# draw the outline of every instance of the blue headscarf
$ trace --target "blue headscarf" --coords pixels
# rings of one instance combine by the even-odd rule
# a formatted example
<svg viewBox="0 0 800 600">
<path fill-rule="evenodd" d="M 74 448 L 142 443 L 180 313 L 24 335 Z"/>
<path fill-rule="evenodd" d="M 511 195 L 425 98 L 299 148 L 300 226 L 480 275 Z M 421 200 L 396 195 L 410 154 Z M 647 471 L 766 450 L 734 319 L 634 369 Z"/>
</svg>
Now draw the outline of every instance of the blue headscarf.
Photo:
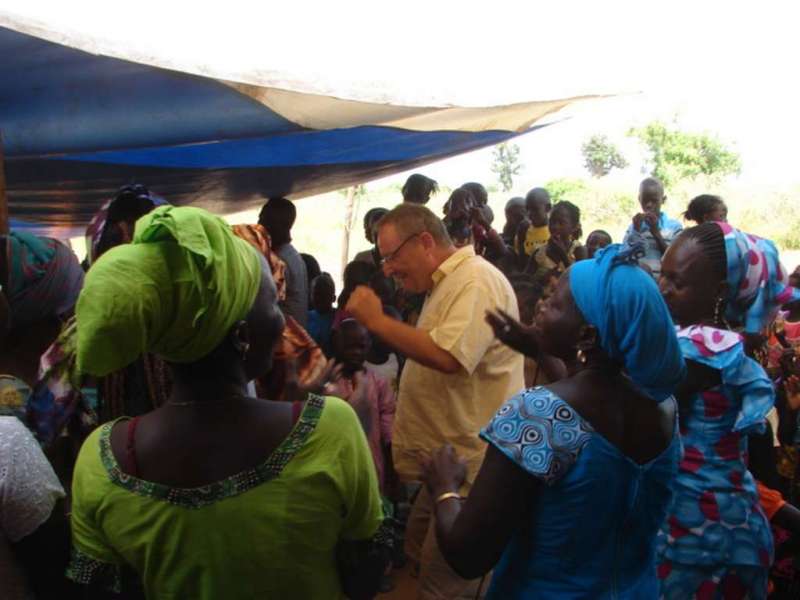
<svg viewBox="0 0 800 600">
<path fill-rule="evenodd" d="M 587 322 L 597 328 L 601 347 L 610 358 L 621 363 L 633 382 L 644 392 L 659 402 L 670 397 L 685 375 L 685 366 L 669 311 L 653 278 L 635 264 L 639 254 L 631 247 L 614 244 L 599 251 L 594 259 L 577 262 L 570 269 L 570 283 L 572 294 L 578 308 Z"/>
</svg>

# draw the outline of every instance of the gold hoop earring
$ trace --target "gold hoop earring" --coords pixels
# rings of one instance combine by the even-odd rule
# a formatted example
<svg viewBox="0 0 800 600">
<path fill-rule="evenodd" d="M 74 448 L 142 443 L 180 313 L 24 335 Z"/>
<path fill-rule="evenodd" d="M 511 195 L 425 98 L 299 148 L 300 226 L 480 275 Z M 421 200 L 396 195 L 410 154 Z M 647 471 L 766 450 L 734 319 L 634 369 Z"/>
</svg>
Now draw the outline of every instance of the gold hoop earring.
<svg viewBox="0 0 800 600">
<path fill-rule="evenodd" d="M 580 363 L 584 365 L 587 363 L 588 359 L 585 352 L 582 350 L 578 350 L 576 355 L 577 359 Z"/>
</svg>

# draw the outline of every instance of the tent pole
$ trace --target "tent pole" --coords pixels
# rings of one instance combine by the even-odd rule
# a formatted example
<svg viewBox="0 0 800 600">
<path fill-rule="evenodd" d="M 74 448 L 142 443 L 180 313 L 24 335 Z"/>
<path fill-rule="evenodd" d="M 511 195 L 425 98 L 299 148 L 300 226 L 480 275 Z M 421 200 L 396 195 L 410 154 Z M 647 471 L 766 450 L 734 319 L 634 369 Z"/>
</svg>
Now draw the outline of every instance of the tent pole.
<svg viewBox="0 0 800 600">
<path fill-rule="evenodd" d="M 0 132 L 0 235 L 4 235 L 8 234 L 10 229 L 9 222 L 8 202 L 6 190 L 5 167 L 4 148 L 2 136 L 2 132 Z"/>
</svg>

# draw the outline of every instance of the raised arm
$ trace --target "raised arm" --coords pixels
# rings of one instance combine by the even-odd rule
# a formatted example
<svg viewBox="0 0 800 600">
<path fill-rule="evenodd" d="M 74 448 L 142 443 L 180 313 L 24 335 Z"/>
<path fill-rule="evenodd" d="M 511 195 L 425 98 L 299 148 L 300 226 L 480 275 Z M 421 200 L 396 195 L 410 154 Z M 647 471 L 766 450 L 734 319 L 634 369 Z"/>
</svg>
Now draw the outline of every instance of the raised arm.
<svg viewBox="0 0 800 600">
<path fill-rule="evenodd" d="M 358 286 L 350 296 L 346 309 L 372 333 L 376 335 L 397 351 L 425 366 L 449 374 L 455 373 L 462 367 L 457 359 L 449 352 L 437 345 L 427 331 L 414 327 L 385 315 L 379 297 L 367 286 Z"/>
</svg>

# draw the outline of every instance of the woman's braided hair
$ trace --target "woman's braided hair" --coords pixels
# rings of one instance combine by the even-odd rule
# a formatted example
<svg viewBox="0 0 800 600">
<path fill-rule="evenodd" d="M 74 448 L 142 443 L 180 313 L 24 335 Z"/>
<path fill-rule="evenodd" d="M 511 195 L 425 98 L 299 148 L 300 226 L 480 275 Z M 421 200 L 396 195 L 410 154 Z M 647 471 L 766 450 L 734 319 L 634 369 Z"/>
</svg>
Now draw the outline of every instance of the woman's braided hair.
<svg viewBox="0 0 800 600">
<path fill-rule="evenodd" d="M 724 235 L 718 224 L 714 223 L 704 223 L 704 224 L 685 229 L 680 236 L 693 240 L 700 245 L 706 258 L 710 261 L 714 275 L 721 281 L 727 280 L 727 258 Z"/>
</svg>

